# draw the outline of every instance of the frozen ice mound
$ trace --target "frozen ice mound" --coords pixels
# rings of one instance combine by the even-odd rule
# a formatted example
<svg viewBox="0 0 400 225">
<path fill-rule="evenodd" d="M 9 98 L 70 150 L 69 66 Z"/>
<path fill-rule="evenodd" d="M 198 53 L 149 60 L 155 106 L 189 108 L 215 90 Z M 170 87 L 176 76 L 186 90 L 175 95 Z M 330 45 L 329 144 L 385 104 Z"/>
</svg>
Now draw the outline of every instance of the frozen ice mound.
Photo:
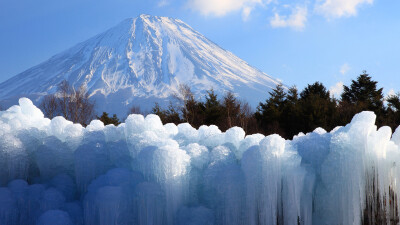
<svg viewBox="0 0 400 225">
<path fill-rule="evenodd" d="M 377 221 L 395 221 L 399 219 L 400 197 L 400 186 L 397 181 L 400 177 L 400 127 L 393 134 L 389 127 L 376 128 L 374 112 L 363 112 L 356 115 L 350 124 L 328 132 L 320 127 L 307 134 L 300 133 L 291 140 L 286 140 L 277 135 L 264 136 L 260 134 L 246 135 L 242 128 L 234 127 L 222 133 L 217 126 L 202 126 L 197 130 L 187 123 L 163 125 L 159 117 L 155 115 L 144 116 L 132 114 L 120 126 L 104 125 L 100 120 L 93 120 L 86 128 L 57 116 L 50 121 L 29 99 L 21 98 L 18 105 L 0 112 L 0 224 L 78 225 L 105 224 L 191 224 L 195 225 L 224 224 L 228 225 L 241 224 L 255 225 L 302 224 L 359 224 L 367 220 L 373 224 Z"/>
</svg>

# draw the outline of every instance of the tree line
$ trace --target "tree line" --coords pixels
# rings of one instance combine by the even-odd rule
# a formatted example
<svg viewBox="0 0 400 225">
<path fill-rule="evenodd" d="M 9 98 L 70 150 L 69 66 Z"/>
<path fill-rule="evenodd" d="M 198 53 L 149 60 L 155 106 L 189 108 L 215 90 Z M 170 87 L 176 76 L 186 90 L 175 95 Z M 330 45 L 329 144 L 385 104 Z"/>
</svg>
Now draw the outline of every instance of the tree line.
<svg viewBox="0 0 400 225">
<path fill-rule="evenodd" d="M 250 106 L 247 102 L 239 100 L 231 92 L 227 92 L 220 100 L 217 95 L 212 89 L 207 92 L 204 101 L 197 100 L 188 85 L 181 85 L 179 93 L 176 94 L 177 104 L 170 103 L 167 109 L 163 109 L 156 103 L 151 112 L 152 113 L 158 115 L 164 123 L 173 123 L 177 124 L 186 122 L 192 125 L 193 127 L 198 128 L 202 125 L 216 125 L 223 131 L 235 126 L 241 127 L 248 133 L 254 133 L 258 131 L 253 128 L 257 128 L 257 122 L 255 119 Z"/>
<path fill-rule="evenodd" d="M 260 133 L 267 135 L 276 133 L 286 138 L 290 138 L 301 132 L 305 133 L 310 132 L 319 127 L 329 131 L 336 127 L 348 124 L 354 115 L 362 111 L 373 111 L 377 116 L 376 122 L 379 127 L 385 125 L 390 126 L 394 131 L 400 124 L 400 93 L 385 98 L 383 94 L 383 88 L 378 88 L 377 84 L 365 70 L 348 86 L 344 85 L 340 99 L 334 98 L 324 85 L 319 82 L 307 85 L 300 93 L 295 86 L 287 89 L 281 84 L 277 85 L 269 94 L 269 96 L 264 102 L 260 102 L 254 113 L 246 101 L 239 101 L 233 94 L 229 92 L 219 99 L 213 90 L 208 91 L 204 101 L 196 100 L 187 85 L 181 88 L 181 98 L 184 103 L 177 107 L 170 104 L 168 108 L 162 109 L 157 103 L 151 112 L 158 115 L 164 123 L 178 123 L 187 122 L 197 128 L 203 124 L 208 125 L 215 124 L 223 131 L 233 126 L 241 126 L 247 134 Z"/>
<path fill-rule="evenodd" d="M 343 85 L 343 92 L 340 99 L 334 99 L 324 85 L 318 82 L 308 85 L 298 94 L 296 87 L 292 87 L 286 93 L 280 84 L 270 93 L 270 97 L 265 102 L 260 103 L 254 116 L 256 117 L 260 127 L 265 134 L 277 133 L 286 138 L 291 138 L 300 132 L 308 132 L 313 131 L 316 127 L 321 127 L 329 131 L 336 127 L 345 125 L 350 122 L 354 115 L 362 111 L 373 111 L 377 116 L 376 123 L 379 127 L 385 125 L 390 126 L 393 130 L 400 125 L 400 93 L 388 96 L 385 100 L 382 92 L 384 88 L 378 88 L 377 84 L 365 70 L 357 79 L 352 81 L 350 86 Z"/>
<path fill-rule="evenodd" d="M 207 91 L 204 100 L 196 99 L 189 86 L 182 84 L 175 96 L 177 101 L 170 102 L 169 106 L 164 108 L 156 103 L 150 113 L 158 115 L 163 123 L 173 123 L 177 124 L 186 122 L 197 128 L 202 125 L 216 125 L 223 131 L 235 126 L 242 127 L 247 134 L 260 133 L 267 135 L 276 133 L 286 138 L 291 138 L 300 132 L 306 133 L 312 131 L 317 127 L 321 127 L 328 131 L 338 126 L 342 126 L 350 122 L 355 114 L 365 110 L 374 111 L 377 116 L 377 126 L 387 125 L 394 129 L 400 124 L 400 93 L 383 98 L 383 88 L 378 88 L 377 81 L 372 80 L 370 75 L 364 71 L 348 86 L 344 85 L 340 99 L 334 98 L 324 85 L 319 82 L 307 85 L 300 93 L 295 86 L 287 89 L 281 83 L 275 87 L 264 102 L 260 102 L 257 108 L 253 112 L 248 102 L 238 99 L 231 91 L 220 97 L 212 90 Z M 56 94 L 45 96 L 42 102 L 41 107 L 46 116 L 50 118 L 60 115 L 71 121 L 86 125 L 94 118 L 100 119 L 105 125 L 110 124 L 118 125 L 120 121 L 115 114 L 111 117 L 105 112 L 100 116 L 95 116 L 94 108 L 95 103 L 91 102 L 84 86 L 75 91 L 67 82 L 63 80 Z M 139 106 L 133 106 L 128 113 L 142 113 Z"/>
</svg>

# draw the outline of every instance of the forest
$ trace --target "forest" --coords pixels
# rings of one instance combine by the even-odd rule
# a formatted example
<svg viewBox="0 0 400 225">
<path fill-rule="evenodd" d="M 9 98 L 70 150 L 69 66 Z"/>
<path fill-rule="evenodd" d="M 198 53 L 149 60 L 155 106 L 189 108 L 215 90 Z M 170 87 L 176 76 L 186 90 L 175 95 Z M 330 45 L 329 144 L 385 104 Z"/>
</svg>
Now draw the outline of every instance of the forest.
<svg viewBox="0 0 400 225">
<path fill-rule="evenodd" d="M 177 108 L 171 104 L 167 109 L 162 109 L 156 104 L 151 113 L 158 114 L 164 123 L 178 123 L 187 122 L 197 128 L 203 124 L 208 125 L 215 124 L 223 131 L 233 126 L 243 127 L 247 134 L 260 133 L 267 135 L 276 133 L 285 138 L 291 138 L 301 132 L 305 133 L 310 132 L 319 127 L 329 131 L 338 126 L 342 126 L 349 123 L 354 115 L 362 111 L 373 111 L 377 116 L 377 126 L 389 126 L 394 130 L 400 123 L 400 93 L 385 98 L 383 94 L 383 88 L 379 88 L 377 82 L 364 70 L 349 86 L 344 85 L 340 99 L 333 98 L 323 83 L 317 82 L 307 85 L 301 92 L 294 86 L 286 90 L 283 85 L 279 85 L 269 93 L 269 97 L 264 102 L 260 102 L 255 113 L 245 101 L 238 100 L 230 91 L 219 99 L 213 90 L 208 91 L 204 101 L 196 100 L 188 87 L 182 87 L 183 101 L 181 106 Z"/>
<path fill-rule="evenodd" d="M 244 100 L 238 98 L 232 92 L 228 92 L 223 96 L 218 96 L 212 89 L 207 92 L 203 99 L 197 99 L 193 94 L 188 85 L 181 85 L 179 92 L 175 96 L 176 101 L 172 102 L 165 109 L 156 103 L 150 112 L 159 116 L 164 124 L 169 123 L 188 123 L 197 129 L 202 125 L 216 125 L 223 131 L 235 126 L 242 127 L 247 134 L 259 133 L 267 135 L 276 133 L 285 138 L 291 138 L 301 132 L 305 133 L 313 131 L 317 126 L 329 131 L 338 126 L 342 126 L 350 122 L 354 115 L 362 111 L 373 111 L 377 116 L 377 126 L 389 126 L 394 130 L 400 123 L 400 93 L 384 97 L 383 91 L 367 72 L 363 71 L 350 85 L 344 85 L 340 99 L 334 98 L 324 85 L 319 82 L 307 85 L 301 92 L 294 86 L 287 88 L 281 84 L 276 86 L 271 92 L 266 93 L 267 98 L 264 102 L 260 102 L 255 110 Z M 85 126 L 94 118 L 101 120 L 105 125 L 110 124 L 118 125 L 121 121 L 115 114 L 111 117 L 105 112 L 100 116 L 95 116 L 95 103 L 91 102 L 83 87 L 76 91 L 66 82 L 62 82 L 59 88 L 59 92 L 53 95 L 46 96 L 41 103 L 41 108 L 47 117 L 51 118 L 60 115 L 74 122 L 80 123 Z M 134 113 L 148 114 L 141 111 L 139 106 L 133 106 L 127 114 Z"/>
</svg>

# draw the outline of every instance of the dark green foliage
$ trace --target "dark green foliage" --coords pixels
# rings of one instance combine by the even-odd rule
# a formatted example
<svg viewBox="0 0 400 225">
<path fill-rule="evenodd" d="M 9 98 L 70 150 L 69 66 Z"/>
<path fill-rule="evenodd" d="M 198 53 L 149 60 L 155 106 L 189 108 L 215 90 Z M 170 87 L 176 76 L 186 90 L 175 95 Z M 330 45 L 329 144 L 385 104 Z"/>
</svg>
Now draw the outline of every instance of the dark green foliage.
<svg viewBox="0 0 400 225">
<path fill-rule="evenodd" d="M 378 125 L 382 125 L 384 120 L 385 108 L 383 102 L 384 98 L 382 92 L 383 88 L 377 89 L 377 81 L 373 81 L 371 77 L 364 70 L 363 73 L 357 77 L 357 80 L 352 80 L 350 87 L 346 86 L 342 87 L 344 88 L 341 97 L 340 107 L 341 107 L 340 111 L 345 115 L 339 121 L 342 125 L 350 122 L 353 115 L 362 111 L 374 111 L 378 117 L 377 120 Z"/>
<path fill-rule="evenodd" d="M 383 99 L 382 88 L 377 89 L 377 82 L 373 80 L 365 71 L 354 80 L 350 86 L 344 86 L 344 91 L 339 101 L 331 97 L 329 92 L 324 85 L 318 82 L 307 86 L 299 95 L 297 90 L 294 86 L 288 90 L 283 90 L 280 84 L 270 93 L 270 98 L 264 103 L 260 103 L 255 114 L 258 123 L 264 134 L 277 133 L 286 138 L 291 138 L 300 132 L 312 132 L 316 127 L 321 127 L 329 131 L 337 126 L 344 125 L 350 122 L 355 114 L 365 110 L 374 111 L 377 116 L 377 122 L 378 126 L 387 125 L 395 129 L 400 123 L 400 94 L 390 96 L 387 100 L 388 107 L 385 107 Z"/>
<path fill-rule="evenodd" d="M 223 109 L 219 101 L 218 100 L 217 96 L 212 89 L 209 91 L 207 91 L 206 100 L 204 104 L 204 124 L 207 125 L 217 124 L 218 122 L 222 120 L 223 114 Z"/>
<path fill-rule="evenodd" d="M 400 92 L 395 95 L 390 95 L 387 100 L 389 108 L 390 109 L 393 111 L 400 111 Z"/>
<path fill-rule="evenodd" d="M 198 128 L 202 125 L 217 125 L 223 132 L 233 126 L 239 126 L 249 133 L 255 133 L 258 131 L 256 122 L 249 106 L 246 102 L 239 102 L 232 93 L 228 92 L 222 99 L 218 99 L 218 97 L 212 89 L 208 91 L 205 97 L 205 102 L 198 101 L 195 99 L 188 86 L 181 87 L 182 104 L 180 107 L 176 105 L 175 106 L 170 103 L 168 109 L 163 109 L 156 103 L 151 113 L 159 115 L 163 123 L 174 123 L 176 124 L 186 122 L 192 125 L 193 127 Z M 176 110 L 176 108 L 180 108 L 180 110 Z"/>
<path fill-rule="evenodd" d="M 396 129 L 396 127 L 400 125 L 400 92 L 395 95 L 393 95 L 389 96 L 386 100 L 388 104 L 386 119 L 384 122 L 384 124 L 389 126 L 393 128 L 391 129 Z"/>
<path fill-rule="evenodd" d="M 283 119 L 282 120 L 282 126 L 286 133 L 287 137 L 292 137 L 297 134 L 302 130 L 304 122 L 302 115 L 302 109 L 299 103 L 299 99 L 298 92 L 297 88 L 294 86 L 290 88 L 289 88 L 286 99 L 282 114 Z"/>
<path fill-rule="evenodd" d="M 104 112 L 103 113 L 100 117 L 98 117 L 96 118 L 104 123 L 104 125 L 114 124 L 113 125 L 117 126 L 121 123 L 119 119 L 117 118 L 116 114 L 112 114 L 114 115 L 111 117 L 109 117 L 108 113 Z"/>
<path fill-rule="evenodd" d="M 166 123 L 173 123 L 178 124 L 182 122 L 180 118 L 179 114 L 175 109 L 172 104 L 173 103 L 170 103 L 168 109 L 165 109 L 167 110 L 161 108 L 158 103 L 155 103 L 155 105 L 152 110 L 151 113 L 158 115 L 163 122 Z"/>
<path fill-rule="evenodd" d="M 330 96 L 329 92 L 322 83 L 316 82 L 313 84 L 308 86 L 301 92 L 300 97 L 299 103 L 301 107 L 302 120 L 301 129 L 306 132 L 311 131 L 318 127 L 322 127 L 328 130 L 334 129 L 334 120 L 336 108 L 336 104 L 334 100 Z"/>
<path fill-rule="evenodd" d="M 329 91 L 327 91 L 325 86 L 321 83 L 319 82 L 315 82 L 315 83 L 311 85 L 307 85 L 307 86 L 300 94 L 300 99 L 304 100 L 314 96 L 316 96 L 319 98 L 327 100 L 331 98 L 330 97 Z"/>
<path fill-rule="evenodd" d="M 270 93 L 270 98 L 264 103 L 260 103 L 255 116 L 260 126 L 265 134 L 277 133 L 286 138 L 290 138 L 299 133 L 300 132 L 308 132 L 313 130 L 318 127 L 323 127 L 326 129 L 333 129 L 333 119 L 335 115 L 335 102 L 330 96 L 329 92 L 321 83 L 317 82 L 307 86 L 300 94 L 300 99 L 296 87 L 289 88 L 286 93 L 281 84 L 279 85 Z"/>
<path fill-rule="evenodd" d="M 177 124 L 181 123 L 181 121 L 178 111 L 177 112 L 171 102 L 169 106 L 168 107 L 168 111 L 167 109 L 166 114 L 167 118 L 165 122 L 168 123 L 173 123 Z"/>
<path fill-rule="evenodd" d="M 167 117 L 167 111 L 161 108 L 159 104 L 157 103 L 154 104 L 156 105 L 152 108 L 151 113 L 159 116 L 161 120 L 161 121 L 165 121 Z"/>
<path fill-rule="evenodd" d="M 264 103 L 260 103 L 255 114 L 255 117 L 263 129 L 265 134 L 280 133 L 278 134 L 285 135 L 282 129 L 283 119 L 282 115 L 285 104 L 286 98 L 286 94 L 281 83 L 271 92 L 269 92 L 270 98 Z"/>
<path fill-rule="evenodd" d="M 204 102 L 196 100 L 188 86 L 182 86 L 180 96 L 182 103 L 178 110 L 171 103 L 166 111 L 156 104 L 152 112 L 158 115 L 164 123 L 176 123 L 187 122 L 196 128 L 204 124 L 208 125 L 215 124 L 223 131 L 235 126 L 241 126 L 247 134 L 260 133 L 267 135 L 275 133 L 289 139 L 301 132 L 305 133 L 313 131 L 317 126 L 329 131 L 338 126 L 348 124 L 355 114 L 365 110 L 374 111 L 377 116 L 377 126 L 387 125 L 395 129 L 400 123 L 400 94 L 390 96 L 386 99 L 387 103 L 387 108 L 383 101 L 382 88 L 378 89 L 377 84 L 364 70 L 350 86 L 344 86 L 344 91 L 340 100 L 334 99 L 324 85 L 318 82 L 308 85 L 299 93 L 296 87 L 285 89 L 282 85 L 278 85 L 269 93 L 270 97 L 258 105 L 257 110 L 254 114 L 247 103 L 239 101 L 232 93 L 228 92 L 220 100 L 213 90 L 208 91 Z"/>
<path fill-rule="evenodd" d="M 363 73 L 358 77 L 356 81 L 352 79 L 352 83 L 350 87 L 346 86 L 346 84 L 343 88 L 343 92 L 341 96 L 343 101 L 358 105 L 362 105 L 361 110 L 371 110 L 377 112 L 382 110 L 383 106 L 383 96 L 382 92 L 383 88 L 377 89 L 377 81 L 373 81 L 371 77 L 364 70 Z"/>
</svg>

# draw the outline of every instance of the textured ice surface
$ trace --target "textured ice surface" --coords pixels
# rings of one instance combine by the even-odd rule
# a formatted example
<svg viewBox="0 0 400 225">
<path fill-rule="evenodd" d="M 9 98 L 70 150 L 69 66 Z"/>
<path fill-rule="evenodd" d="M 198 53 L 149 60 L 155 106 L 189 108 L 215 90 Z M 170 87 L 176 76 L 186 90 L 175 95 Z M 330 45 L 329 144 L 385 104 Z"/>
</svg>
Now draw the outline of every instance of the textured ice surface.
<svg viewBox="0 0 400 225">
<path fill-rule="evenodd" d="M 370 112 L 363 112 L 355 116 L 350 124 L 328 132 L 320 128 L 308 134 L 299 134 L 291 140 L 286 140 L 277 135 L 264 136 L 260 134 L 246 136 L 242 128 L 234 127 L 222 133 L 216 126 L 202 126 L 197 130 L 187 124 L 163 124 L 157 116 L 130 115 L 122 125 L 106 125 L 95 119 L 85 128 L 59 117 L 49 120 L 27 98 L 21 98 L 20 104 L 0 113 L 0 224 L 78 225 L 117 224 L 188 224 L 192 225 L 217 224 L 275 225 L 316 224 L 320 225 L 375 223 L 388 224 L 398 221 L 400 204 L 399 198 L 400 190 L 397 180 L 400 176 L 400 127 L 393 134 L 389 127 L 376 128 L 375 123 L 376 116 Z"/>
</svg>

